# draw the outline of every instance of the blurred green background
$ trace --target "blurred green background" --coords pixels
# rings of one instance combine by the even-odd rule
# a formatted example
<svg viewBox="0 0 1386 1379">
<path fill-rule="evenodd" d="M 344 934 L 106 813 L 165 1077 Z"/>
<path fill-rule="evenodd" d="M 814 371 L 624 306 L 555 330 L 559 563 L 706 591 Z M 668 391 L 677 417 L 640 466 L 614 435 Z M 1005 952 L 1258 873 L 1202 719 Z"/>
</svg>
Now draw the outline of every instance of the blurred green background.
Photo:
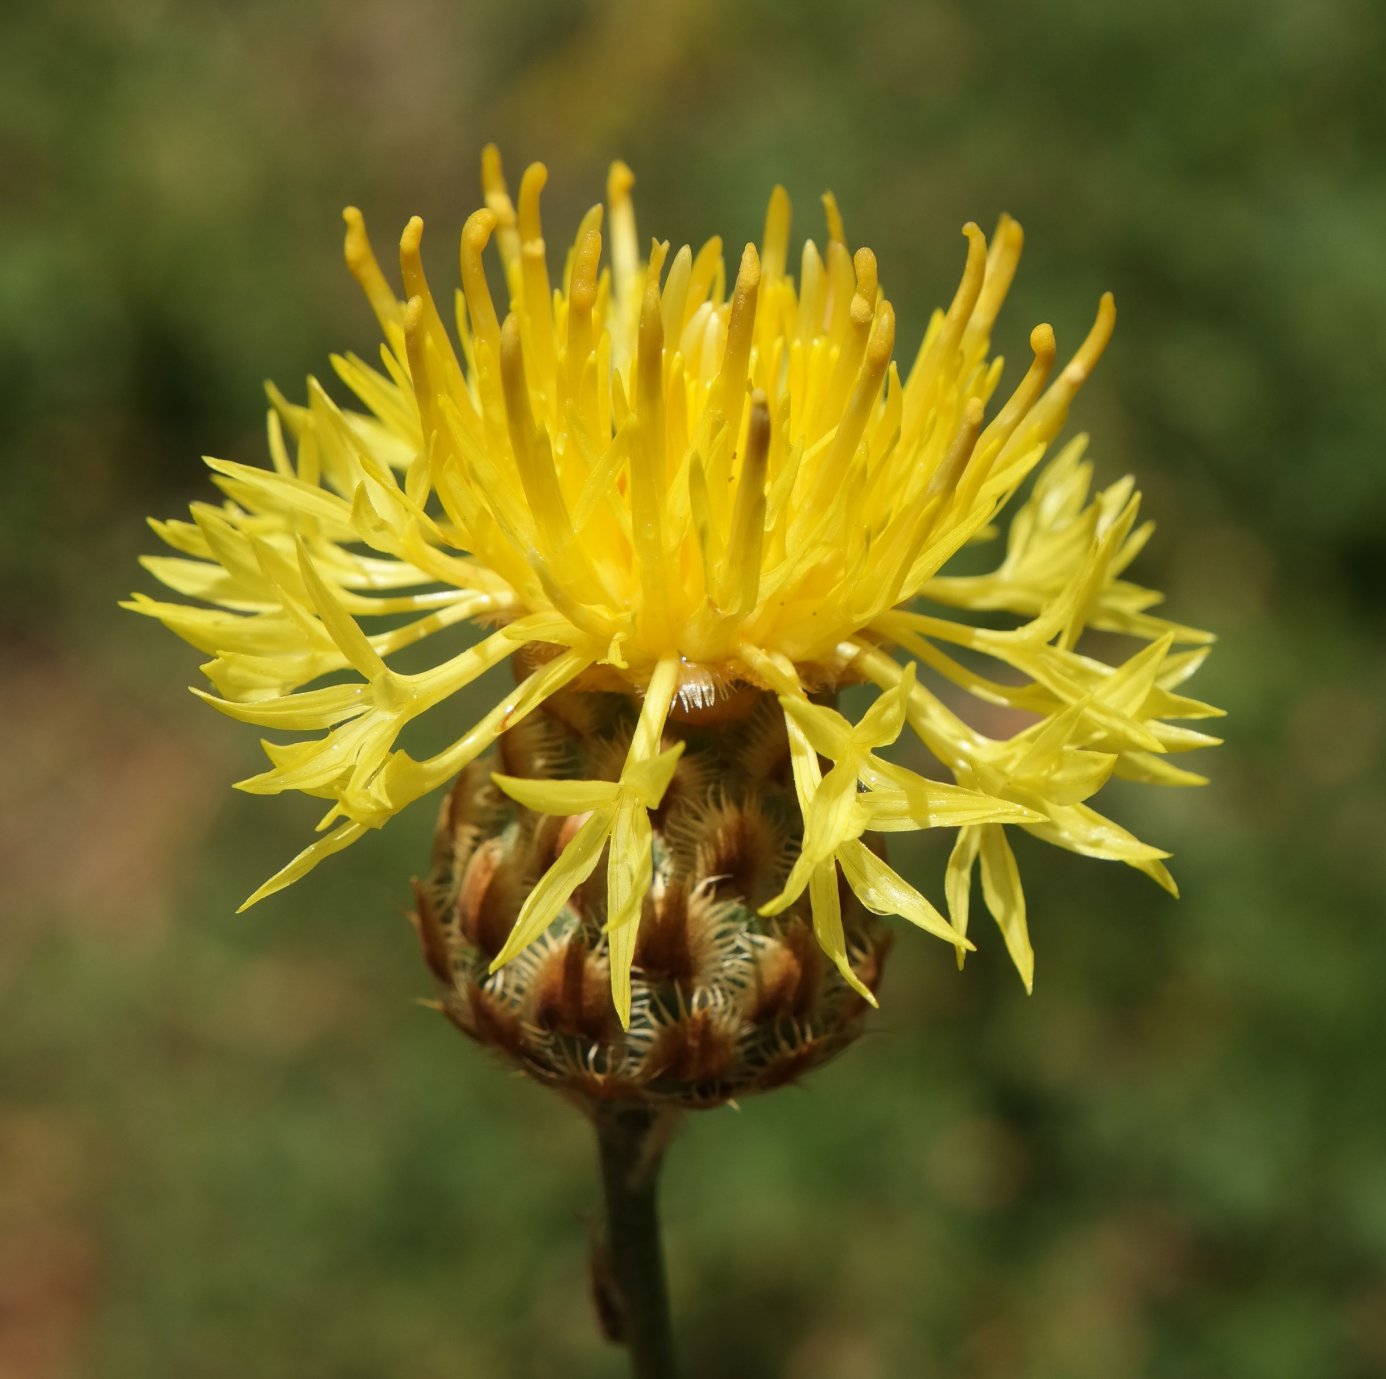
<svg viewBox="0 0 1386 1379">
<path fill-rule="evenodd" d="M 299 846 L 314 809 L 235 795 L 227 783 L 258 768 L 255 736 L 193 703 L 196 652 L 114 608 L 153 541 L 141 521 L 211 494 L 197 456 L 263 457 L 263 378 L 294 394 L 335 348 L 375 351 L 375 327 L 339 259 L 341 205 L 360 203 L 381 247 L 419 211 L 437 284 L 453 281 L 455 231 L 476 204 L 479 147 L 498 139 L 512 174 L 543 157 L 553 247 L 601 190 L 610 157 L 632 163 L 644 236 L 754 238 L 775 180 L 796 199 L 795 237 L 819 233 L 818 192 L 835 189 L 853 241 L 874 246 L 906 337 L 953 291 L 966 220 L 1017 214 L 1029 244 L 998 343 L 1014 359 L 1038 319 L 1074 345 L 1107 286 L 1122 310 L 1115 344 L 1076 411 L 1105 481 L 1133 469 L 1161 526 L 1137 576 L 1170 589 L 1172 616 L 1216 629 L 1222 641 L 1194 690 L 1231 710 L 1210 789 L 1115 799 L 1119 818 L 1175 852 L 1179 905 L 1134 873 L 1019 843 L 1040 966 L 1028 1000 L 990 930 L 961 978 L 942 944 L 899 943 L 870 1037 L 805 1087 L 691 1121 L 665 1186 L 673 1288 L 690 1374 L 828 1379 L 1124 1379 L 1128 1376 L 1348 1379 L 1386 1373 L 1386 785 L 1382 770 L 1386 387 L 1386 10 L 1372 0 L 1012 4 L 649 0 L 618 4 L 419 0 L 181 5 L 168 0 L 55 0 L 0 19 L 0 722 L 0 1379 L 621 1375 L 623 1358 L 598 1341 L 585 1285 L 586 1222 L 596 1189 L 588 1129 L 565 1107 L 494 1066 L 411 1000 L 428 988 L 403 914 L 433 823 L 425 805 L 277 899 L 235 919 L 234 903 Z M 946 839 L 909 862 L 936 875 Z"/>
</svg>

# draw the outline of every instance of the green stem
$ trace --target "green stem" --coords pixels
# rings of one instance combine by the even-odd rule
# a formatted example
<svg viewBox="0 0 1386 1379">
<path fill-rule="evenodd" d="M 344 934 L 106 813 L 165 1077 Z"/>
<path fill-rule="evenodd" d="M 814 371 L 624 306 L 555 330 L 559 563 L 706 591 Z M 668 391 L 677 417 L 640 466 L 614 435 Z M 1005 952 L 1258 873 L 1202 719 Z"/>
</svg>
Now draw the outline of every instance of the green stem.
<svg viewBox="0 0 1386 1379">
<path fill-rule="evenodd" d="M 634 1379 L 676 1379 L 676 1366 L 657 1206 L 657 1181 L 663 1151 L 661 1113 L 643 1108 L 601 1108 L 595 1116 L 606 1208 L 606 1254 L 616 1336 L 628 1346 Z"/>
</svg>

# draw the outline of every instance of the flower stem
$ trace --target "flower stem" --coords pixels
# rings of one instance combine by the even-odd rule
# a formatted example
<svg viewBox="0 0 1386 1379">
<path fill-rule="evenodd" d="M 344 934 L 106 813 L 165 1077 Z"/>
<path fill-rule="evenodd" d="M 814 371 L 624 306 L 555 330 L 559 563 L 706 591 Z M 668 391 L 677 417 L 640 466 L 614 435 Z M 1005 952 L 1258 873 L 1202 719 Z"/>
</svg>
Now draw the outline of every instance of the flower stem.
<svg viewBox="0 0 1386 1379">
<path fill-rule="evenodd" d="M 600 1108 L 595 1117 L 606 1208 L 605 1268 L 599 1271 L 606 1274 L 611 1315 L 607 1320 L 609 1334 L 629 1347 L 633 1379 L 675 1379 L 676 1368 L 657 1205 L 658 1174 L 665 1144 L 663 1113 L 642 1107 Z"/>
</svg>

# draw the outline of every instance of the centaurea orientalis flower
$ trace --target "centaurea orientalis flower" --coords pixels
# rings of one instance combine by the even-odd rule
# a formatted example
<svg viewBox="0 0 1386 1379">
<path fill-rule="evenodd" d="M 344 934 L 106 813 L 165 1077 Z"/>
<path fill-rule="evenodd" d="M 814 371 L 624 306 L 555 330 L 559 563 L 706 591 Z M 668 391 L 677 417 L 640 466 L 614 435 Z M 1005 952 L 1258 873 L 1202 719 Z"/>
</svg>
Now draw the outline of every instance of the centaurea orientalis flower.
<svg viewBox="0 0 1386 1379">
<path fill-rule="evenodd" d="M 445 867 L 448 901 L 464 908 L 486 811 L 519 810 L 528 842 L 499 931 L 479 940 L 480 901 L 467 912 L 486 961 L 472 986 L 535 954 L 599 874 L 602 966 L 621 1025 L 632 1023 L 632 968 L 656 968 L 652 945 L 671 894 L 686 914 L 721 873 L 674 884 L 659 823 L 680 775 L 697 776 L 688 731 L 722 735 L 722 771 L 733 771 L 775 732 L 786 745 L 785 800 L 797 823 L 764 822 L 767 887 L 749 911 L 765 922 L 802 910 L 843 985 L 875 1004 L 844 925 L 843 903 L 902 917 L 966 953 L 973 872 L 1027 988 L 1034 974 L 1025 900 L 1006 829 L 1139 869 L 1173 892 L 1163 851 L 1137 839 L 1089 803 L 1111 776 L 1167 786 L 1202 782 L 1170 758 L 1214 739 L 1179 723 L 1217 712 L 1180 692 L 1211 640 L 1154 612 L 1161 597 L 1124 577 L 1150 533 L 1129 478 L 1094 492 L 1081 436 L 1043 462 L 1114 327 L 1114 303 L 1103 296 L 1091 332 L 1060 368 L 1050 327 L 1031 333 L 1032 362 L 1007 396 L 988 341 L 1021 254 L 1020 226 L 1003 216 L 990 242 L 970 223 L 962 281 L 902 368 L 895 358 L 896 321 L 869 248 L 852 251 L 830 195 L 825 248 L 808 241 L 791 276 L 789 198 L 775 189 L 759 248 L 748 244 L 730 276 L 717 238 L 695 251 L 637 238 L 629 170 L 617 163 L 554 278 L 538 212 L 546 169 L 528 167 L 513 203 L 493 149 L 483 159 L 484 202 L 460 235 L 461 284 L 451 330 L 423 274 L 417 218 L 400 240 L 401 295 L 379 267 L 358 212 L 347 210 L 346 257 L 385 335 L 378 368 L 351 354 L 332 363 L 356 404 L 343 407 L 311 379 L 305 406 L 271 392 L 269 468 L 208 459 L 225 500 L 153 528 L 178 554 L 147 559 L 148 571 L 192 603 L 131 601 L 208 654 L 206 700 L 228 716 L 270 730 L 269 769 L 238 784 L 254 794 L 301 791 L 328 801 L 321 834 L 246 902 L 269 896 L 468 769 L 499 741 L 521 763 L 452 794 L 452 829 L 469 830 L 468 858 Z M 519 683 L 440 752 L 416 758 L 398 742 L 408 725 L 509 659 Z M 956 829 L 945 881 L 946 911 L 896 872 L 865 835 Z M 704 779 L 690 808 L 705 832 L 730 808 L 741 839 L 758 827 L 755 788 L 728 799 Z M 552 766 L 568 747 L 524 745 L 522 724 L 546 706 L 581 747 L 582 773 Z M 959 695 L 1026 715 L 1028 725 L 995 739 L 966 720 Z M 425 950 L 443 982 L 454 968 L 434 897 L 422 897 Z M 1005 545 L 989 574 L 948 574 L 949 559 L 971 542 Z M 906 731 L 926 747 L 944 779 L 909 769 L 884 754 Z M 833 706 L 835 690 L 855 682 L 879 692 L 856 723 Z M 1079 646 L 1088 629 L 1131 639 L 1136 648 L 1110 662 Z M 433 667 L 405 673 L 391 661 L 421 643 L 440 648 Z M 603 727 L 570 706 L 583 694 L 617 696 Z M 495 252 L 504 271 L 509 309 L 492 299 L 484 260 Z M 1004 537 L 991 525 L 1039 468 Z M 601 1025 L 586 991 L 574 1020 Z M 706 942 L 722 942 L 712 909 Z"/>
</svg>

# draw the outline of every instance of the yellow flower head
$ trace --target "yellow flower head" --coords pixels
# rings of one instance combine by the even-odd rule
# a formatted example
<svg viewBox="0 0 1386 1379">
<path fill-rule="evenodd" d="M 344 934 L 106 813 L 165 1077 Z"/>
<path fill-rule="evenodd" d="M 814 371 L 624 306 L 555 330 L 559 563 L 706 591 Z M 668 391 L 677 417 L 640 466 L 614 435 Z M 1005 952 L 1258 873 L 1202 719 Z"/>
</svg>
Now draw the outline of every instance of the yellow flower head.
<svg viewBox="0 0 1386 1379">
<path fill-rule="evenodd" d="M 853 982 L 841 938 L 837 869 L 870 910 L 901 914 L 965 951 L 972 869 L 1028 987 L 1034 966 L 1008 823 L 1081 854 L 1126 861 L 1173 890 L 1162 857 L 1085 803 L 1111 775 L 1170 785 L 1199 783 L 1168 756 L 1216 740 L 1167 721 L 1217 712 L 1177 691 L 1202 659 L 1207 636 L 1152 614 L 1159 597 L 1122 577 L 1150 533 L 1129 478 L 1093 494 L 1081 437 L 1051 460 L 1013 517 L 1000 561 L 989 575 L 941 573 L 963 545 L 995 537 L 991 522 L 1041 461 L 1113 331 L 1114 305 L 1105 295 L 1090 333 L 1058 374 L 1053 330 L 1031 333 L 1032 361 L 1014 391 L 997 405 L 1002 360 L 988 358 L 989 335 L 1021 254 L 1020 226 L 1003 216 L 990 243 L 969 223 L 964 274 L 947 311 L 936 311 L 903 377 L 894 359 L 895 319 L 869 248 L 852 252 L 830 195 L 825 249 L 806 241 L 794 276 L 789 271 L 790 204 L 782 187 L 772 193 L 761 246 L 746 245 L 730 283 L 718 238 L 693 251 L 656 240 L 642 258 L 625 165 L 612 166 L 606 200 L 585 215 L 555 281 L 540 223 L 544 166 L 528 167 L 513 202 L 492 148 L 482 170 L 486 204 L 463 227 L 454 334 L 424 279 L 417 217 L 400 240 L 401 300 L 378 265 L 358 211 L 347 210 L 346 257 L 384 331 L 380 369 L 350 354 L 331 361 L 360 406 L 342 408 L 314 381 L 302 407 L 271 391 L 268 468 L 208 459 L 225 501 L 192 505 L 191 520 L 152 524 L 177 555 L 147 559 L 150 573 L 194 604 L 131 600 L 209 655 L 207 701 L 233 718 L 308 739 L 264 744 L 271 768 L 239 784 L 250 793 L 306 792 L 331 802 L 315 841 L 247 901 L 270 895 L 447 781 L 562 687 L 623 689 L 643 698 L 640 720 L 618 781 L 498 781 L 527 808 L 587 818 L 527 900 L 498 966 L 541 934 L 607 850 L 611 973 L 618 1011 L 627 1016 L 633 940 L 650 877 L 650 822 L 678 758 L 663 746 L 669 713 L 702 709 L 745 686 L 777 694 L 785 716 L 804 827 L 801 853 L 770 915 L 809 891 L 820 941 Z M 444 750 L 420 760 L 395 745 L 403 728 L 502 661 L 519 657 L 518 686 Z M 944 915 L 861 842 L 863 832 L 956 827 Z M 993 740 L 947 706 L 959 691 L 1030 716 L 1014 735 Z M 952 778 L 932 780 L 879 755 L 908 726 Z M 880 696 L 857 724 L 815 699 L 849 680 L 878 686 Z M 1089 627 L 1149 643 L 1116 665 L 1076 649 Z M 432 669 L 403 673 L 390 659 L 429 638 L 441 651 Z M 484 256 L 495 250 L 510 299 L 503 318 L 489 290 Z M 948 607 L 1006 615 L 998 629 L 943 616 Z M 478 641 L 458 635 L 464 623 L 493 629 Z"/>
</svg>

